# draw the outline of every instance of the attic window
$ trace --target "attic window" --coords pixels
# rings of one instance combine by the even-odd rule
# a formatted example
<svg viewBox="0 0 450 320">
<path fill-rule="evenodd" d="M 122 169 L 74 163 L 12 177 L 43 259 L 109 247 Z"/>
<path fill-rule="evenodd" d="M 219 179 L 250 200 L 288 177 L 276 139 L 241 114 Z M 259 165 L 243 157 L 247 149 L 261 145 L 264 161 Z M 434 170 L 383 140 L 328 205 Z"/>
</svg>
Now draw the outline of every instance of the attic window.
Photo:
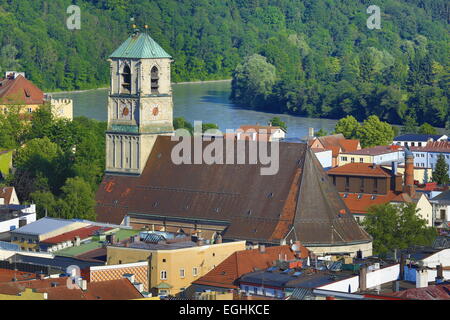
<svg viewBox="0 0 450 320">
<path fill-rule="evenodd" d="M 347 198 L 348 197 L 348 193 L 345 193 L 343 196 L 343 198 Z"/>
<path fill-rule="evenodd" d="M 25 96 L 27 97 L 31 97 L 31 95 L 28 90 L 29 89 L 24 89 Z"/>
<path fill-rule="evenodd" d="M 375 200 L 376 199 L 376 195 L 372 195 L 371 198 L 371 200 Z"/>
</svg>

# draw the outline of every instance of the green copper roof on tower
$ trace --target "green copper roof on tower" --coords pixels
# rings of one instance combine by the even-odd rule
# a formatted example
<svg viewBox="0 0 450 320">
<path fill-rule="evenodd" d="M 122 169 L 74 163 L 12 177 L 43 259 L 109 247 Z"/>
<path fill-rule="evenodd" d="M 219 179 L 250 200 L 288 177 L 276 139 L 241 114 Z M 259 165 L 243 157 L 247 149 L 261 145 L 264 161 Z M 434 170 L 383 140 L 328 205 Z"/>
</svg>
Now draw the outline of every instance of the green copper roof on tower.
<svg viewBox="0 0 450 320">
<path fill-rule="evenodd" d="M 109 58 L 124 58 L 145 59 L 168 58 L 172 58 L 163 48 L 146 33 L 136 33 L 131 36 L 117 49 L 114 52 Z"/>
</svg>

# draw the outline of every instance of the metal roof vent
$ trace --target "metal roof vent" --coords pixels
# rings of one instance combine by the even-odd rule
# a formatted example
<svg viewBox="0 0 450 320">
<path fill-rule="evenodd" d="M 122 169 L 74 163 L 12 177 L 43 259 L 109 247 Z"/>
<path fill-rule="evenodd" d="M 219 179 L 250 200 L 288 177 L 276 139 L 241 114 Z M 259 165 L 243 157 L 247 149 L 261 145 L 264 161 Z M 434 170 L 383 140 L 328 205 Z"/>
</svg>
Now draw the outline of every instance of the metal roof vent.
<svg viewBox="0 0 450 320">
<path fill-rule="evenodd" d="M 252 210 L 251 209 L 247 211 L 247 215 L 250 216 L 252 214 Z"/>
<path fill-rule="evenodd" d="M 274 195 L 273 192 L 271 192 L 268 194 L 268 198 L 273 198 Z"/>
</svg>

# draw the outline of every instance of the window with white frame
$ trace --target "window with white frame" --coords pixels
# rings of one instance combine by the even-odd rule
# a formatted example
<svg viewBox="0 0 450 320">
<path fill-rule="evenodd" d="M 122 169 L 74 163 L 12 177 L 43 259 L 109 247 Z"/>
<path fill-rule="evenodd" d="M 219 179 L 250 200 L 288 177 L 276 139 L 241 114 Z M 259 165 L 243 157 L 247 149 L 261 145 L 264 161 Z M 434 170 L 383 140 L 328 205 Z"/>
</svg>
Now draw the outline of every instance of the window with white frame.
<svg viewBox="0 0 450 320">
<path fill-rule="evenodd" d="M 161 280 L 167 280 L 167 271 L 164 270 L 160 272 L 160 276 Z"/>
<path fill-rule="evenodd" d="M 195 267 L 192 269 L 192 273 L 195 278 L 198 274 L 198 269 L 199 268 Z"/>
<path fill-rule="evenodd" d="M 183 278 L 185 277 L 185 269 L 181 269 L 179 270 L 180 274 L 180 277 Z"/>
</svg>

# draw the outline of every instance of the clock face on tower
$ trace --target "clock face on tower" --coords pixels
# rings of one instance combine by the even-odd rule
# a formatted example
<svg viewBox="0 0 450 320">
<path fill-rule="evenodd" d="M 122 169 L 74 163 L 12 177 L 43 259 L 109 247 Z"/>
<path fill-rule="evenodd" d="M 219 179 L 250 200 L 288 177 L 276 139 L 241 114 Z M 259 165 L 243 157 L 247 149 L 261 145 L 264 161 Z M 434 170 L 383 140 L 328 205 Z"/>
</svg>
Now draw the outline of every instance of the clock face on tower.
<svg viewBox="0 0 450 320">
<path fill-rule="evenodd" d="M 129 120 L 131 120 L 131 109 L 129 105 L 124 103 L 121 103 L 119 107 L 119 118 Z"/>
<path fill-rule="evenodd" d="M 156 104 L 155 104 L 151 106 L 151 113 L 152 117 L 154 117 L 158 116 L 159 112 L 159 106 Z"/>
</svg>

